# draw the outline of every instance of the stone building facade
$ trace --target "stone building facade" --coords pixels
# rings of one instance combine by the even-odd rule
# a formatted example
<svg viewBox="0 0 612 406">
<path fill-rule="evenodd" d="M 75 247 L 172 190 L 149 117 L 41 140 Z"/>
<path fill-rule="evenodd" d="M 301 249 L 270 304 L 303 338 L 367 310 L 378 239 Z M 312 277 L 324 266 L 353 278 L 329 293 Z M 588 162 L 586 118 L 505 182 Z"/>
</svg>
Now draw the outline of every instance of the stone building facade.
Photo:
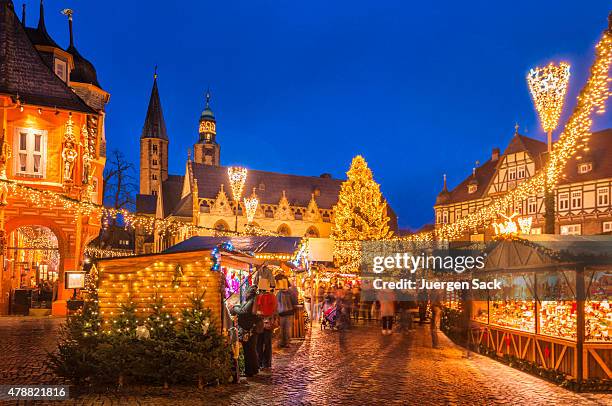
<svg viewBox="0 0 612 406">
<path fill-rule="evenodd" d="M 217 137 L 217 122 L 210 104 L 210 92 L 206 97 L 206 104 L 198 122 L 198 138 L 185 165 L 185 172 L 181 175 L 168 174 L 168 136 L 163 116 L 156 77 L 155 77 L 143 130 L 141 134 L 140 193 L 137 197 L 137 213 L 161 219 L 174 220 L 199 226 L 198 235 L 212 235 L 228 231 L 244 232 L 248 229 L 244 201 L 234 202 L 228 175 L 228 168 L 221 164 L 220 146 Z M 256 196 L 259 202 L 252 225 L 262 233 L 268 232 L 278 235 L 300 237 L 305 236 L 328 237 L 331 233 L 333 207 L 336 203 L 342 180 L 334 179 L 328 173 L 317 176 L 304 176 L 278 173 L 249 169 L 242 197 Z M 140 229 L 136 231 L 136 253 L 158 252 L 191 236 L 187 231 L 171 235 L 149 234 Z M 397 219 L 390 208 L 391 229 L 397 230 Z"/>
</svg>

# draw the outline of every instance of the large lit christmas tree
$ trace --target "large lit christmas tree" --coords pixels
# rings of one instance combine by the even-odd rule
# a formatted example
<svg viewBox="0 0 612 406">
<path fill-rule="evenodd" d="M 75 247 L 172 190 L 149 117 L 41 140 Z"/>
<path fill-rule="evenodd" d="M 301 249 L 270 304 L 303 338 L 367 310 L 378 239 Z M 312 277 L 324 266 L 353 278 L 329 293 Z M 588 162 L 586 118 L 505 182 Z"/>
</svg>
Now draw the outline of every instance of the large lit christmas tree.
<svg viewBox="0 0 612 406">
<path fill-rule="evenodd" d="M 363 157 L 359 155 L 353 158 L 350 169 L 347 173 L 347 179 L 341 186 L 338 202 L 334 207 L 334 222 L 332 232 L 335 239 L 347 241 L 356 240 L 376 240 L 391 237 L 391 232 L 388 225 L 387 204 L 380 191 L 380 186 L 374 181 L 372 172 Z"/>
<path fill-rule="evenodd" d="M 374 181 L 372 172 L 363 157 L 359 155 L 353 158 L 350 169 L 347 173 L 347 179 L 341 186 L 338 202 L 334 207 L 334 221 L 332 229 L 332 237 L 336 240 L 334 254 L 336 264 L 349 273 L 354 271 L 359 260 L 359 241 L 384 239 L 392 236 L 388 223 L 389 219 L 387 212 L 387 204 L 380 191 L 380 186 Z"/>
</svg>

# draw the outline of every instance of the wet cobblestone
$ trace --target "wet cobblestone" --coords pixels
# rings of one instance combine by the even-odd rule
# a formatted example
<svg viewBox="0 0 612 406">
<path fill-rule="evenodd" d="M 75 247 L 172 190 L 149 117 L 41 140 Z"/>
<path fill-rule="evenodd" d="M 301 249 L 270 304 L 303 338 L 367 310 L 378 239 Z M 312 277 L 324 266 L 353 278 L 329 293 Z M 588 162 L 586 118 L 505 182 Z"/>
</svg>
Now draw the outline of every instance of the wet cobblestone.
<svg viewBox="0 0 612 406">
<path fill-rule="evenodd" d="M 290 349 L 275 351 L 272 371 L 249 379 L 248 383 L 201 390 L 194 388 L 173 388 L 166 390 L 159 388 L 133 388 L 120 392 L 87 395 L 65 402 L 47 402 L 47 404 L 86 405 L 299 405 L 374 405 L 379 404 L 460 405 L 527 404 L 531 406 L 542 405 L 612 405 L 612 395 L 598 394 L 577 394 L 484 357 L 473 354 L 468 360 L 463 350 L 441 335 L 441 349 L 432 349 L 427 327 L 420 327 L 413 332 L 383 336 L 375 325 L 361 326 L 345 332 L 321 331 L 315 328 L 310 336 L 301 341 L 294 341 Z M 7 384 L 61 383 L 42 364 L 45 354 L 55 347 L 55 333 L 61 321 L 55 319 L 0 318 L 0 341 L 2 345 L 0 368 L 0 383 Z"/>
</svg>

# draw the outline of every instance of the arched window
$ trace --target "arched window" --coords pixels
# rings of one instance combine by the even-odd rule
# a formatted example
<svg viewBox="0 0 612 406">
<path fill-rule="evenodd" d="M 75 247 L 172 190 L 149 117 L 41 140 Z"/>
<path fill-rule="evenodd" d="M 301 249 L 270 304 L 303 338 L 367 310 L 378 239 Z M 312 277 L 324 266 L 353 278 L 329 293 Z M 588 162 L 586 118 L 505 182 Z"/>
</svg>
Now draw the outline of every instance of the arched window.
<svg viewBox="0 0 612 406">
<path fill-rule="evenodd" d="M 215 223 L 214 228 L 219 231 L 224 231 L 229 230 L 229 227 L 227 223 L 223 220 L 219 220 Z"/>
<path fill-rule="evenodd" d="M 289 227 L 285 224 L 281 224 L 278 228 L 276 232 L 282 236 L 290 236 L 291 234 Z"/>
<path fill-rule="evenodd" d="M 305 234 L 306 237 L 317 238 L 320 236 L 319 232 L 317 228 L 313 226 L 312 226 L 308 228 Z"/>
</svg>

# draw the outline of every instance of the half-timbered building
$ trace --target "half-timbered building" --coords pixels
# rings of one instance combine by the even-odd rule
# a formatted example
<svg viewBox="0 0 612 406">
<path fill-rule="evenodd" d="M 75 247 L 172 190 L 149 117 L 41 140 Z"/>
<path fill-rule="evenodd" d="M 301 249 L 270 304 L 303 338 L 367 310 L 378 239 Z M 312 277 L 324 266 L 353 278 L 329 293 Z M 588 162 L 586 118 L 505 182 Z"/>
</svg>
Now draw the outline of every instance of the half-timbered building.
<svg viewBox="0 0 612 406">
<path fill-rule="evenodd" d="M 612 177 L 612 129 L 594 132 L 590 138 L 588 152 L 578 154 L 569 160 L 558 184 L 554 191 L 555 203 L 555 233 L 565 235 L 584 235 L 612 232 L 611 191 Z M 497 196 L 503 195 L 531 177 L 546 164 L 547 146 L 544 142 L 519 134 L 518 127 L 505 151 L 501 155 L 499 149 L 494 149 L 489 159 L 481 165 L 474 168 L 471 174 L 450 191 L 447 187 L 445 178 L 443 189 L 439 194 L 434 205 L 436 227 L 454 222 L 488 204 Z M 538 194 L 516 203 L 511 212 L 500 214 L 532 218 L 531 234 L 543 234 L 545 209 L 543 194 Z M 492 227 L 474 229 L 464 235 L 464 239 L 483 240 L 494 234 Z"/>
</svg>

